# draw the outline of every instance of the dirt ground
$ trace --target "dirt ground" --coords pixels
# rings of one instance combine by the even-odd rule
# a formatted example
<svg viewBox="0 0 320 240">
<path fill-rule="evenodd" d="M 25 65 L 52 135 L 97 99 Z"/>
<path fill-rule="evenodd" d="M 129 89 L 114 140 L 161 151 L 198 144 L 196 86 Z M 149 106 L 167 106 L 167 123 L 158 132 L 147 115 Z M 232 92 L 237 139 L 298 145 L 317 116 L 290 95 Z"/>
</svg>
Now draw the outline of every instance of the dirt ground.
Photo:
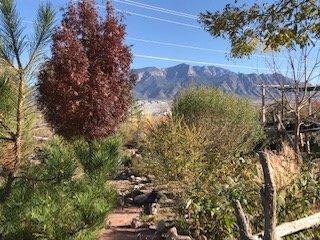
<svg viewBox="0 0 320 240">
<path fill-rule="evenodd" d="M 155 231 L 148 228 L 132 229 L 130 226 L 133 219 L 139 217 L 141 209 L 137 207 L 128 207 L 130 208 L 118 209 L 114 212 L 108 216 L 107 221 L 108 229 L 104 230 L 100 236 L 99 240 L 135 240 L 139 239 L 144 240 L 149 240 L 154 239 Z"/>
<path fill-rule="evenodd" d="M 125 206 L 123 207 L 119 207 L 112 213 L 107 216 L 106 223 L 106 228 L 101 233 L 99 240 L 155 240 L 155 230 L 148 227 L 135 229 L 131 227 L 132 220 L 137 218 L 141 215 L 142 209 L 141 207 L 131 206 Z M 119 194 L 122 194 L 132 191 L 134 188 L 135 184 L 128 180 L 113 180 L 108 183 L 116 188 Z M 146 184 L 143 190 L 147 192 L 151 191 L 154 187 L 153 184 Z"/>
</svg>

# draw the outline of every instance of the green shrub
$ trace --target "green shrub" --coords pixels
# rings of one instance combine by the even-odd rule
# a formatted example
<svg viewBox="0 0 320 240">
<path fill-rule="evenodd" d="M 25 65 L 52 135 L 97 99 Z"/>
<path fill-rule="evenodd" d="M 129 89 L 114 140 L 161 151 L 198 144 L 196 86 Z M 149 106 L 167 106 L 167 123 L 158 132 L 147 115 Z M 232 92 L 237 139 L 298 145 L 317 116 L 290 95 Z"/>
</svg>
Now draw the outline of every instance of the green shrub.
<svg viewBox="0 0 320 240">
<path fill-rule="evenodd" d="M 174 101 L 172 109 L 172 114 L 174 119 L 182 119 L 186 124 L 199 126 L 206 128 L 208 137 L 213 141 L 217 139 L 222 140 L 227 139 L 228 141 L 232 140 L 234 148 L 228 148 L 227 151 L 232 151 L 232 154 L 236 153 L 252 151 L 253 148 L 262 137 L 263 133 L 262 129 L 258 120 L 259 114 L 257 110 L 250 101 L 230 94 L 227 94 L 217 89 L 206 87 L 200 87 L 198 88 L 192 88 L 182 91 Z M 219 146 L 219 151 L 222 151 L 223 142 Z M 225 134 L 225 136 L 220 135 Z"/>
<path fill-rule="evenodd" d="M 260 166 L 254 151 L 256 147 L 263 139 L 264 135 L 260 126 L 256 109 L 246 100 L 208 88 L 194 88 L 182 92 L 173 104 L 172 118 L 157 125 L 148 131 L 143 142 L 143 160 L 134 160 L 134 168 L 141 172 L 154 174 L 158 181 L 175 193 L 177 203 L 175 209 L 179 217 L 178 222 L 182 230 L 196 237 L 202 234 L 206 235 L 209 239 L 234 239 L 238 237 L 239 232 L 234 214 L 234 210 L 230 203 L 230 198 L 239 199 L 249 219 L 255 233 L 261 232 L 263 225 L 263 217 L 260 193 L 262 183 Z M 315 167 L 309 163 L 305 165 L 292 184 L 278 190 L 278 222 L 292 221 L 312 213 L 317 209 L 317 204 L 320 200 L 320 185 L 315 173 Z M 319 239 L 319 231 L 311 230 L 290 236 L 285 239 Z M 184 218 L 187 212 L 188 219 Z"/>
<path fill-rule="evenodd" d="M 190 127 L 180 121 L 175 121 L 170 120 L 160 123 L 156 128 L 151 129 L 142 145 L 143 147 L 144 157 L 139 163 L 135 165 L 136 170 L 143 172 L 147 172 L 154 175 L 163 182 L 169 183 L 172 188 L 174 188 L 176 184 L 188 186 L 197 184 L 198 175 L 205 169 L 205 153 L 206 139 L 204 139 L 202 131 L 195 127 Z"/>
<path fill-rule="evenodd" d="M 94 161 L 100 164 L 94 164 L 94 174 L 93 169 L 86 159 L 88 148 L 87 144 L 83 141 L 78 141 L 73 144 L 60 140 L 53 141 L 46 146 L 39 157 L 21 171 L 13 186 L 12 193 L 6 202 L 0 206 L 0 233 L 7 239 L 17 240 L 21 239 L 55 239 L 59 240 L 78 239 L 96 239 L 97 232 L 102 228 L 106 214 L 112 210 L 116 202 L 116 192 L 105 183 L 109 175 L 114 172 L 120 161 L 120 141 L 115 138 L 111 138 L 103 141 L 97 141 L 94 143 L 98 150 L 94 152 Z"/>
<path fill-rule="evenodd" d="M 75 147 L 75 151 L 76 155 L 80 162 L 83 167 L 83 169 L 88 175 L 92 176 L 96 176 L 100 174 L 100 173 L 105 174 L 109 174 L 109 175 L 114 173 L 118 170 L 122 163 L 123 158 L 121 154 L 121 147 L 122 143 L 120 138 L 115 137 L 111 137 L 103 140 L 94 140 L 91 142 L 93 153 L 91 157 L 88 144 L 86 141 L 80 140 L 76 141 L 74 145 Z"/>
<path fill-rule="evenodd" d="M 263 134 L 259 124 L 257 110 L 246 100 L 235 97 L 210 88 L 192 88 L 181 93 L 174 102 L 172 112 L 173 117 L 166 122 L 161 123 L 149 131 L 144 141 L 143 160 L 135 163 L 138 170 L 143 171 L 151 171 L 159 182 L 167 185 L 178 197 L 180 203 L 177 207 L 177 212 L 182 216 L 187 212 L 189 216 L 188 222 L 189 230 L 195 237 L 204 234 L 212 239 L 226 239 L 233 236 L 237 236 L 236 225 L 232 207 L 229 200 L 230 195 L 241 200 L 249 213 L 253 213 L 259 206 L 259 197 L 256 159 L 252 154 L 256 145 L 262 138 Z M 258 228 L 262 225 L 257 221 L 254 227 Z"/>
<path fill-rule="evenodd" d="M 292 184 L 286 188 L 278 192 L 278 219 L 280 223 L 296 220 L 300 218 L 305 217 L 319 211 L 320 193 L 320 183 L 318 174 L 319 168 L 318 163 L 308 160 L 302 166 L 300 175 L 296 178 Z M 297 233 L 293 235 L 283 238 L 286 239 L 292 239 L 296 240 L 301 239 L 320 239 L 320 227 L 317 227 Z"/>
</svg>

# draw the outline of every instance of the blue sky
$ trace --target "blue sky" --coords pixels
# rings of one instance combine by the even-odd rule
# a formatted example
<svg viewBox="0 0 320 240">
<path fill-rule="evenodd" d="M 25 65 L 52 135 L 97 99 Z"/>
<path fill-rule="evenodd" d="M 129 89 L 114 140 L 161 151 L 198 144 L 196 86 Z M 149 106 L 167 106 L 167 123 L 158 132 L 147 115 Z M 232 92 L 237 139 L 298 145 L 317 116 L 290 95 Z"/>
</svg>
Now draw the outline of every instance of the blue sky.
<svg viewBox="0 0 320 240">
<path fill-rule="evenodd" d="M 182 61 L 195 65 L 214 65 L 223 67 L 238 72 L 266 72 L 266 57 L 254 56 L 249 59 L 239 60 L 229 59 L 224 52 L 230 48 L 228 41 L 220 38 L 214 39 L 205 31 L 198 28 L 199 24 L 192 16 L 196 16 L 202 11 L 208 10 L 210 11 L 221 10 L 228 3 L 234 2 L 231 0 L 227 1 L 221 0 L 130 0 L 132 4 L 124 4 L 129 0 L 114 0 L 114 5 L 116 9 L 126 11 L 127 37 L 126 42 L 132 46 L 134 56 L 133 68 L 140 68 L 149 66 L 164 67 L 172 66 L 181 63 Z M 25 22 L 26 31 L 32 31 L 31 25 L 27 22 L 34 20 L 36 10 L 41 0 L 16 0 L 18 8 Z M 68 0 L 51 0 L 58 14 L 57 24 L 59 23 L 61 12 L 59 9 L 67 5 Z M 168 14 L 169 10 L 189 14 L 188 17 L 184 17 Z M 169 9 L 160 12 L 148 9 L 148 5 Z M 135 6 L 134 2 L 142 4 L 148 4 L 144 8 Z M 160 18 L 169 21 L 173 21 L 176 23 L 161 21 L 153 18 Z M 104 0 L 96 0 L 97 4 L 104 4 Z M 146 16 L 148 17 L 137 16 L 137 14 Z M 247 3 L 252 3 L 252 1 L 244 1 Z M 182 45 L 186 47 L 177 46 L 175 45 Z M 101 10 L 101 14 L 103 14 L 103 8 Z"/>
</svg>

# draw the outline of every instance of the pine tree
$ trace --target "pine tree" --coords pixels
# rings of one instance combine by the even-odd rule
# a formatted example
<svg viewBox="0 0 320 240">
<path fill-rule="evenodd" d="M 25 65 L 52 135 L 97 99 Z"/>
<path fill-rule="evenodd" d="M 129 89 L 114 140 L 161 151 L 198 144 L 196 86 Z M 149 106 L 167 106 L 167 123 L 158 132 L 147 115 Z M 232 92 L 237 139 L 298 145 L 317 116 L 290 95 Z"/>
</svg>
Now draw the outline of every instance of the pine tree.
<svg viewBox="0 0 320 240">
<path fill-rule="evenodd" d="M 54 11 L 50 5 L 43 5 L 39 8 L 36 21 L 34 23 L 34 36 L 31 38 L 25 33 L 23 23 L 13 0 L 0 0 L 0 64 L 1 68 L 0 93 L 0 165 L 1 169 L 0 173 L 4 180 L 4 183 L 0 185 L 0 207 L 10 195 L 13 186 L 16 180 L 19 176 L 23 167 L 29 164 L 28 159 L 30 151 L 29 141 L 33 129 L 32 122 L 32 116 L 35 110 L 34 102 L 32 98 L 34 88 L 31 87 L 31 83 L 34 79 L 37 68 L 43 60 L 45 46 L 48 44 L 53 29 L 54 19 Z M 29 51 L 29 56 L 25 61 L 25 56 Z"/>
</svg>

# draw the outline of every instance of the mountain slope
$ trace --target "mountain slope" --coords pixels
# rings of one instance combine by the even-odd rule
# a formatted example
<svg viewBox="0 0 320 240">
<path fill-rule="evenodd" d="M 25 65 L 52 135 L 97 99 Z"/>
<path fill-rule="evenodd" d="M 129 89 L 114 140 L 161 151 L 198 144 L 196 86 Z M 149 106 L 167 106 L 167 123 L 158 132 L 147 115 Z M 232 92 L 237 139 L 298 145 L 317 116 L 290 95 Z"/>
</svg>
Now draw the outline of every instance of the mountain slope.
<svg viewBox="0 0 320 240">
<path fill-rule="evenodd" d="M 193 66 L 186 64 L 180 64 L 175 66 L 167 68 L 162 68 L 150 67 L 133 70 L 133 73 L 137 75 L 138 79 L 134 90 L 134 94 L 137 99 L 172 99 L 181 89 L 193 86 L 211 86 L 219 88 L 227 92 L 238 94 L 238 95 L 251 98 L 257 98 L 260 93 L 260 88 L 255 85 L 263 83 L 266 84 L 278 84 L 280 81 L 289 82 L 284 76 L 276 74 L 250 74 L 236 73 L 219 67 L 211 66 Z"/>
</svg>

